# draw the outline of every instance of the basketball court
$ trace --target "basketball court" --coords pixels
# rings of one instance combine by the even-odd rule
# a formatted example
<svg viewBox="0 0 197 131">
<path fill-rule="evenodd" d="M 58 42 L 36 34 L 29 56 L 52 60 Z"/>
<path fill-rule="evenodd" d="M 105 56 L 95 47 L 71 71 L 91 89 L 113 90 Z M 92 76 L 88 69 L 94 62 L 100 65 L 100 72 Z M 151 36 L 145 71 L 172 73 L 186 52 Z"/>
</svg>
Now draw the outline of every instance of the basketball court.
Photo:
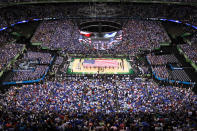
<svg viewBox="0 0 197 131">
<path fill-rule="evenodd" d="M 69 66 L 67 72 L 69 74 L 134 74 L 134 71 L 132 69 L 130 64 L 127 59 L 115 58 L 81 58 L 83 59 L 77 58 L 72 58 Z"/>
</svg>

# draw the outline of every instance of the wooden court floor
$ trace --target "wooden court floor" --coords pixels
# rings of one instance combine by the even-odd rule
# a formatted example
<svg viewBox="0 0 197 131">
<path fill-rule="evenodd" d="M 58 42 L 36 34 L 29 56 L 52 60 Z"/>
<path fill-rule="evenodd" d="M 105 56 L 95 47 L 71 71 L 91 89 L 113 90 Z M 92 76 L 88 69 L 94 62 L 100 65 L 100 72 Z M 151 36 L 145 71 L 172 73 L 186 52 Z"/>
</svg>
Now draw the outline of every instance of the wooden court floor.
<svg viewBox="0 0 197 131">
<path fill-rule="evenodd" d="M 86 74 L 128 74 L 131 68 L 130 64 L 129 63 L 126 59 L 116 59 L 110 58 L 114 60 L 115 60 L 119 63 L 117 68 L 85 68 L 83 67 L 83 63 L 85 59 L 75 59 L 71 62 L 69 67 L 74 75 L 75 73 Z M 94 60 L 98 59 L 102 59 L 100 58 L 94 58 Z M 111 59 L 109 58 L 108 58 L 109 60 Z"/>
</svg>

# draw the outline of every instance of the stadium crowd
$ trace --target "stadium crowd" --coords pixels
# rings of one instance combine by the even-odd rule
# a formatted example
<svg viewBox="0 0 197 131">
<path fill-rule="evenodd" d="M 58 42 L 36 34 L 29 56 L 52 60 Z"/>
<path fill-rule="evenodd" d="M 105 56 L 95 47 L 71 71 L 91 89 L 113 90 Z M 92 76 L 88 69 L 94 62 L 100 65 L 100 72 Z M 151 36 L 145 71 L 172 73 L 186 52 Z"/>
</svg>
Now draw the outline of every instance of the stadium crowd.
<svg viewBox="0 0 197 131">
<path fill-rule="evenodd" d="M 14 67 L 10 75 L 7 76 L 10 78 L 8 78 L 10 82 L 24 81 L 31 80 L 36 80 L 41 78 L 46 72 L 49 67 L 49 65 L 52 59 L 52 57 L 50 53 L 37 52 L 29 51 L 28 49 L 27 53 L 25 53 L 21 59 L 18 59 L 19 63 L 16 64 L 18 64 L 25 61 L 31 61 L 29 62 L 37 60 L 36 61 L 36 63 L 34 62 L 33 63 L 30 68 L 30 64 L 27 64 L 26 62 L 25 66 L 27 66 L 24 70 L 23 68 L 21 69 L 17 67 L 20 65 L 12 66 Z M 22 64 L 24 64 L 23 62 Z"/>
<path fill-rule="evenodd" d="M 165 60 L 164 58 L 162 55 L 158 55 L 158 56 L 154 54 L 148 54 L 146 57 L 148 61 L 151 65 L 163 65 L 167 64 L 166 58 Z"/>
<path fill-rule="evenodd" d="M 33 60 L 38 59 L 40 64 L 49 64 L 52 58 L 52 57 L 50 53 L 36 52 L 31 51 L 27 51 L 27 53 L 25 53 L 23 58 L 29 60 Z"/>
<path fill-rule="evenodd" d="M 21 70 L 14 72 L 12 72 L 10 81 L 13 82 L 21 81 L 34 80 L 40 79 L 42 77 L 46 71 L 48 67 L 49 66 L 43 65 L 36 65 L 33 70 Z"/>
<path fill-rule="evenodd" d="M 0 113 L 0 129 L 7 130 L 42 130 L 53 129 L 62 131 L 65 130 L 146 130 L 195 130 L 197 126 L 196 122 L 197 110 L 196 112 L 197 104 L 197 96 L 189 89 L 170 86 L 159 86 L 152 81 L 151 80 L 139 81 L 132 80 L 123 82 L 124 81 L 105 81 L 97 79 L 93 80 L 89 79 L 86 80 L 82 79 L 72 79 L 74 80 L 60 81 L 62 82 L 54 81 L 47 81 L 42 84 L 24 85 L 20 87 L 12 87 L 4 94 L 0 94 Z"/>
<path fill-rule="evenodd" d="M 52 79 L 48 78 L 41 83 L 25 85 L 13 86 L 8 89 L 5 93 L 0 93 L 0 130 L 47 130 L 52 129 L 61 131 L 66 130 L 148 130 L 197 130 L 197 96 L 192 92 L 191 88 L 187 88 L 161 85 L 156 84 L 152 79 L 124 80 L 113 78 L 109 81 L 97 79 L 73 78 L 70 80 L 64 80 L 58 81 L 56 77 Z M 112 54 L 123 53 L 134 54 L 139 52 L 139 49 L 150 50 L 160 47 L 160 42 L 171 42 L 160 22 L 131 20 L 123 29 L 123 44 L 119 45 L 115 48 L 107 52 Z M 79 33 L 78 29 L 74 26 L 72 22 L 67 20 L 62 20 L 58 21 L 45 21 L 40 24 L 30 42 L 43 42 L 42 46 L 45 46 L 51 49 L 56 49 L 60 48 L 69 53 L 80 53 L 84 54 L 95 53 L 96 50 L 87 48 L 79 43 L 78 39 Z M 41 8 L 42 6 L 31 5 L 29 9 L 25 6 L 20 5 L 17 7 L 13 7 L 13 12 L 8 12 L 0 18 L 0 26 L 9 25 L 24 18 L 39 18 L 52 17 L 56 16 L 60 18 L 65 14 L 69 14 L 68 9 L 63 6 L 56 8 L 56 6 L 48 5 L 52 9 Z M 159 17 L 163 16 L 172 18 L 189 19 L 193 19 L 192 8 L 173 5 L 154 5 L 150 7 L 147 5 L 136 5 L 131 8 L 133 17 Z M 34 60 L 39 59 L 40 63 L 36 65 L 34 71 L 22 71 L 14 72 L 11 79 L 13 81 L 33 80 L 41 77 L 45 73 L 53 56 L 49 53 L 34 52 L 29 50 L 24 55 L 23 59 Z M 1 46 L 0 57 L 0 70 L 17 54 L 21 51 L 22 46 L 19 44 L 6 44 Z M 170 60 L 163 56 L 156 56 L 152 54 L 147 56 L 151 64 L 163 65 L 171 61 L 176 61 L 173 56 Z M 165 66 L 157 66 L 152 68 L 156 75 L 165 79 L 169 79 L 170 74 Z M 188 47 L 188 45 L 181 45 L 190 57 L 194 58 L 195 54 Z M 64 57 L 58 57 L 54 64 L 58 66 L 62 63 Z M 8 39 L 12 38 L 1 36 L 0 43 L 4 43 Z M 183 78 L 173 76 L 178 80 Z M 21 13 L 12 13 L 16 10 Z M 180 72 L 175 72 L 174 75 L 178 74 Z M 5 13 L 7 9 L 2 9 Z"/>
<path fill-rule="evenodd" d="M 156 56 L 153 52 L 152 54 L 148 54 L 146 57 L 150 64 L 153 65 L 164 65 L 176 63 L 179 63 L 178 59 L 172 54 L 157 55 Z"/>
<path fill-rule="evenodd" d="M 197 64 L 197 48 L 195 44 L 190 45 L 188 44 L 181 44 L 183 45 L 179 45 L 179 46 L 184 53 L 188 58 L 189 59 L 196 64 Z"/>
<path fill-rule="evenodd" d="M 42 22 L 38 28 L 31 41 L 32 43 L 37 42 L 41 42 L 43 47 L 48 47 L 50 49 L 65 49 L 69 44 L 72 40 L 72 36 L 74 25 L 68 20 L 59 20 L 57 21 L 46 21 Z"/>
<path fill-rule="evenodd" d="M 165 42 L 170 43 L 171 41 L 169 37 L 166 32 L 162 26 L 160 22 L 149 21 L 145 21 L 131 20 L 132 21 L 128 21 L 127 25 L 124 27 L 123 28 L 123 41 L 125 38 L 125 41 L 129 41 L 128 44 L 130 45 L 126 46 L 120 46 L 120 49 L 118 50 L 122 50 L 126 51 L 129 47 L 129 50 L 135 49 L 136 50 L 142 49 L 147 50 L 152 50 L 160 47 L 160 43 Z"/>
<path fill-rule="evenodd" d="M 0 71 L 4 69 L 16 55 L 22 53 L 22 50 L 24 46 L 25 45 L 13 43 L 11 45 L 11 43 L 9 44 L 4 44 L 1 46 L 0 55 Z"/>
<path fill-rule="evenodd" d="M 197 64 L 197 45 L 196 47 L 197 41 L 197 34 L 195 33 L 194 33 L 190 41 L 192 42 L 189 44 L 183 44 L 178 46 L 188 58 L 189 59 L 194 63 Z"/>
<path fill-rule="evenodd" d="M 63 61 L 64 58 L 61 56 L 57 56 L 55 61 L 54 64 L 55 65 L 61 65 Z"/>
<path fill-rule="evenodd" d="M 168 42 L 170 43 L 171 41 L 166 32 L 163 28 L 161 24 L 162 23 L 150 21 L 142 21 L 132 20 L 125 26 L 123 30 L 124 34 L 123 44 L 114 47 L 111 52 L 117 52 L 121 53 L 126 52 L 138 52 L 140 48 L 145 50 L 148 49 L 153 50 L 154 48 L 158 48 L 160 47 L 160 43 L 164 42 Z M 69 52 L 75 51 L 75 54 L 77 50 L 81 53 L 86 53 L 94 51 L 95 47 L 94 46 L 96 45 L 93 45 L 94 49 L 91 50 L 85 46 L 79 44 L 79 32 L 77 28 L 72 25 L 71 21 L 65 20 L 66 21 L 61 20 L 61 21 L 57 20 L 59 21 L 49 21 L 41 23 L 41 24 L 34 35 L 31 40 L 32 43 L 41 42 L 43 47 L 47 47 L 51 49 L 58 49 L 60 48 L 65 50 Z M 97 47 L 95 48 L 100 48 L 104 49 L 104 43 L 102 47 Z M 93 42 L 89 45 L 95 44 L 95 42 Z"/>
<path fill-rule="evenodd" d="M 154 72 L 156 76 L 162 79 L 169 79 L 170 78 L 170 74 L 167 68 L 165 67 L 167 66 L 155 66 L 157 67 L 152 67 L 152 72 Z"/>
<path fill-rule="evenodd" d="M 157 79 L 166 80 L 166 81 L 170 80 L 186 82 L 191 82 L 191 80 L 189 76 L 187 74 L 180 66 L 181 65 L 176 57 L 172 54 L 159 55 L 155 55 L 154 53 L 150 54 L 149 54 L 146 56 L 147 60 L 151 66 L 152 72 L 154 72 L 155 77 L 157 77 Z M 172 66 L 174 64 L 179 67 L 177 69 Z M 168 66 L 170 67 L 167 67 Z"/>
</svg>

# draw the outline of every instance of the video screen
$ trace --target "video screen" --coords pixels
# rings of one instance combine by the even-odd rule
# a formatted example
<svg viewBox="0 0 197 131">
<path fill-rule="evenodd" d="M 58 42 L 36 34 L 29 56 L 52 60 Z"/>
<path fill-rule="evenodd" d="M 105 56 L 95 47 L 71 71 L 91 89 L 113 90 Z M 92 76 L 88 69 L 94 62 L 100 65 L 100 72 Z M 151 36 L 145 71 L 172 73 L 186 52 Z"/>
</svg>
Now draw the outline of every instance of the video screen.
<svg viewBox="0 0 197 131">
<path fill-rule="evenodd" d="M 79 42 L 85 45 L 86 46 L 92 47 L 92 48 L 100 50 L 112 49 L 114 46 L 120 44 L 122 40 L 122 30 L 119 31 L 106 33 L 94 33 L 90 32 L 80 31 Z"/>
</svg>

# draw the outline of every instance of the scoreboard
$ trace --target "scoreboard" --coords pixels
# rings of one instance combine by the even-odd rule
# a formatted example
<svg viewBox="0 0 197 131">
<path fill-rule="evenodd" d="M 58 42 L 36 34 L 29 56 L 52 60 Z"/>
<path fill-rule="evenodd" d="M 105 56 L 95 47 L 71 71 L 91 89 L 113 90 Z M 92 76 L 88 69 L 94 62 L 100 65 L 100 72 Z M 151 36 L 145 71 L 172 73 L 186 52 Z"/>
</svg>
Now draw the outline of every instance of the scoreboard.
<svg viewBox="0 0 197 131">
<path fill-rule="evenodd" d="M 91 32 L 83 31 L 79 31 L 80 35 L 79 36 L 79 42 L 84 45 L 89 47 L 92 48 L 99 50 L 104 50 L 111 49 L 116 45 L 120 44 L 122 40 L 122 30 L 117 31 L 104 33 Z"/>
</svg>

